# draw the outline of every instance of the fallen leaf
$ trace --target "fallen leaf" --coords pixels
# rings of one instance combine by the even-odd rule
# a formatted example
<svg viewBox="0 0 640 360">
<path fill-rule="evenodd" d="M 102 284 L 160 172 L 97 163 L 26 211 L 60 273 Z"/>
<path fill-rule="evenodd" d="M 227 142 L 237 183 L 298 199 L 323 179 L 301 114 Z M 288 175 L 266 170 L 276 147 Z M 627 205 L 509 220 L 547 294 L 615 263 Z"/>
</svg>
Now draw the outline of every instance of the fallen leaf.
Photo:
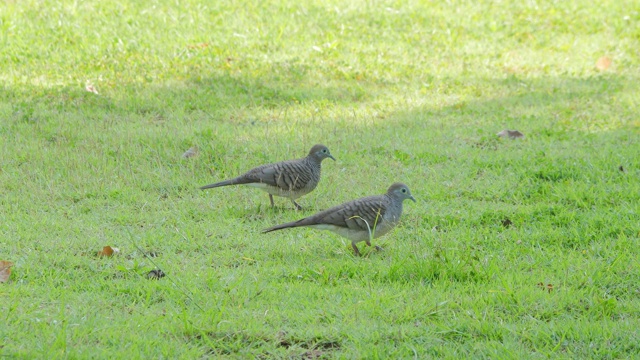
<svg viewBox="0 0 640 360">
<path fill-rule="evenodd" d="M 625 172 L 625 170 L 623 166 L 621 164 L 618 169 L 620 170 L 618 171 Z"/>
<path fill-rule="evenodd" d="M 197 156 L 199 154 L 199 150 L 197 146 L 194 146 L 190 148 L 185 152 L 183 153 L 182 157 L 185 158 L 189 158 Z"/>
<path fill-rule="evenodd" d="M 0 260 L 0 283 L 4 283 L 8 281 L 11 273 L 11 268 L 14 264 L 13 262 L 7 261 L 2 260 L 1 262 Z"/>
<path fill-rule="evenodd" d="M 501 220 L 502 225 L 506 228 L 510 227 L 513 223 L 512 222 L 509 218 L 504 218 L 506 219 Z"/>
<path fill-rule="evenodd" d="M 162 270 L 158 269 L 153 269 L 155 270 L 151 270 L 147 275 L 147 278 L 152 280 L 156 280 L 166 276 L 166 275 Z"/>
<path fill-rule="evenodd" d="M 601 71 L 607 70 L 612 64 L 612 60 L 608 57 L 607 56 L 603 56 L 598 59 L 596 63 L 596 68 Z"/>
<path fill-rule="evenodd" d="M 545 284 L 541 282 L 540 282 L 536 285 L 544 291 L 545 290 L 547 290 L 550 294 L 553 289 L 553 285 L 551 284 L 547 284 L 545 287 Z"/>
<path fill-rule="evenodd" d="M 95 94 L 98 94 L 98 92 L 96 88 L 92 85 L 91 84 L 87 84 L 85 87 L 85 90 L 89 92 L 91 92 Z"/>
<path fill-rule="evenodd" d="M 511 139 L 521 138 L 524 137 L 524 134 L 516 130 L 504 130 L 496 134 L 497 136 L 502 137 L 508 137 Z"/>
<path fill-rule="evenodd" d="M 203 48 L 205 48 L 209 46 L 209 44 L 207 43 L 197 43 L 199 44 L 194 44 L 186 46 L 190 49 Z"/>
<path fill-rule="evenodd" d="M 105 257 L 109 257 L 119 253 L 120 251 L 119 249 L 114 247 L 108 246 L 104 246 L 102 250 L 97 253 L 98 256 Z"/>
</svg>

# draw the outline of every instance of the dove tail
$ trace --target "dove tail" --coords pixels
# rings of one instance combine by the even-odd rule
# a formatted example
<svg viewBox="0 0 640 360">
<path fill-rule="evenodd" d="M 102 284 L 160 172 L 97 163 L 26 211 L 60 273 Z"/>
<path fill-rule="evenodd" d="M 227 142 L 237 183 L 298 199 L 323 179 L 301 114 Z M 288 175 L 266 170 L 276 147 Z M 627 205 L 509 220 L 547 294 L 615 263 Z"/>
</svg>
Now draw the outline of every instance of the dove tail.
<svg viewBox="0 0 640 360">
<path fill-rule="evenodd" d="M 236 178 L 211 184 L 200 187 L 201 190 L 220 187 L 224 186 L 235 185 L 245 184 L 254 182 L 241 176 Z"/>
<path fill-rule="evenodd" d="M 300 220 L 298 221 L 296 221 L 282 224 L 271 227 L 263 230 L 262 233 L 266 233 L 270 232 L 284 229 L 289 228 L 296 227 L 300 226 Z"/>
<path fill-rule="evenodd" d="M 207 185 L 200 187 L 201 191 L 202 190 L 219 187 L 231 185 L 234 183 L 229 180 L 226 181 L 224 181 Z"/>
</svg>

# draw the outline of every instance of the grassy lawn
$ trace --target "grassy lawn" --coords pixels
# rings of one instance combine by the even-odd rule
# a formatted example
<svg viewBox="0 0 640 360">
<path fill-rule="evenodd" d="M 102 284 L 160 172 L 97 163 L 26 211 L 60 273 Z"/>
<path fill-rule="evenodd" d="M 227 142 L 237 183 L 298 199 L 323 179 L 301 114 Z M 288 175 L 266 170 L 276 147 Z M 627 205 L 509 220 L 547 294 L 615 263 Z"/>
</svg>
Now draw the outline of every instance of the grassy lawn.
<svg viewBox="0 0 640 360">
<path fill-rule="evenodd" d="M 575 1 L 308 1 L 212 2 L 191 0 L 138 2 L 8 0 L 0 4 L 0 259 L 15 262 L 9 282 L 0 283 L 0 356 L 23 358 L 560 358 L 632 358 L 640 356 L 640 5 L 634 0 Z M 361 196 L 381 194 L 396 180 L 408 184 L 418 203 L 406 202 L 401 226 L 373 243 L 386 249 L 380 253 L 359 243 L 363 257 L 353 257 L 349 241 L 327 232 L 299 228 L 261 235 L 261 230 Z M 297 201 L 307 209 L 299 213 L 287 199 L 277 198 L 274 210 L 265 192 L 236 186 L 202 191 L 197 187 L 229 178 L 260 164 L 305 156 L 314 143 L 326 144 L 338 161 L 325 161 L 319 188 Z M 503 129 L 518 129 L 526 137 L 512 140 L 495 136 Z M 121 249 L 112 258 L 95 255 L 105 244 Z M 160 280 L 147 279 L 148 271 L 158 268 L 168 275 Z M 197 145 L 199 156 L 183 158 L 182 153 Z"/>
</svg>

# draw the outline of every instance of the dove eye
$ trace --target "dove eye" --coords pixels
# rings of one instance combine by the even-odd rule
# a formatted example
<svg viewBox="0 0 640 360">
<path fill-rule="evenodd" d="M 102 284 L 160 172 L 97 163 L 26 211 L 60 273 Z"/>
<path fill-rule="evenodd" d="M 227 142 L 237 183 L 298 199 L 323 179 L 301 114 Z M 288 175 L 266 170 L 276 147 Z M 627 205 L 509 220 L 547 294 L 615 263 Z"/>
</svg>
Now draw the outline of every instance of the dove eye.
<svg viewBox="0 0 640 360">
<path fill-rule="evenodd" d="M 401 191 L 403 192 L 401 193 L 406 193 L 407 191 L 407 190 L 403 188 Z"/>
<path fill-rule="evenodd" d="M 322 152 L 325 153 L 328 151 L 325 149 L 323 149 Z"/>
</svg>

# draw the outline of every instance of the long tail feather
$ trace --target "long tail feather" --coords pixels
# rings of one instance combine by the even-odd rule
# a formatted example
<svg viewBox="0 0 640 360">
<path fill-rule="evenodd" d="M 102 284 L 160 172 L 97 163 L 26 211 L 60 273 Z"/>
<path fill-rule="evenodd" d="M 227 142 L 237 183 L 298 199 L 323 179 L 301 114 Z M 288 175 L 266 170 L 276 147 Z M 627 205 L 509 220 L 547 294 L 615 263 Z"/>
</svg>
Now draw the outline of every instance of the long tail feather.
<svg viewBox="0 0 640 360">
<path fill-rule="evenodd" d="M 263 230 L 262 233 L 266 233 L 270 232 L 287 228 L 297 227 L 300 226 L 301 219 L 297 221 L 295 221 L 278 225 L 268 228 Z"/>
<path fill-rule="evenodd" d="M 255 182 L 254 180 L 248 179 L 245 177 L 242 176 L 220 182 L 207 185 L 200 187 L 201 190 L 225 186 L 234 185 L 246 184 Z"/>
<path fill-rule="evenodd" d="M 231 181 L 233 180 L 228 180 L 224 181 L 207 185 L 200 187 L 201 190 L 225 186 L 231 185 L 235 184 Z"/>
</svg>

